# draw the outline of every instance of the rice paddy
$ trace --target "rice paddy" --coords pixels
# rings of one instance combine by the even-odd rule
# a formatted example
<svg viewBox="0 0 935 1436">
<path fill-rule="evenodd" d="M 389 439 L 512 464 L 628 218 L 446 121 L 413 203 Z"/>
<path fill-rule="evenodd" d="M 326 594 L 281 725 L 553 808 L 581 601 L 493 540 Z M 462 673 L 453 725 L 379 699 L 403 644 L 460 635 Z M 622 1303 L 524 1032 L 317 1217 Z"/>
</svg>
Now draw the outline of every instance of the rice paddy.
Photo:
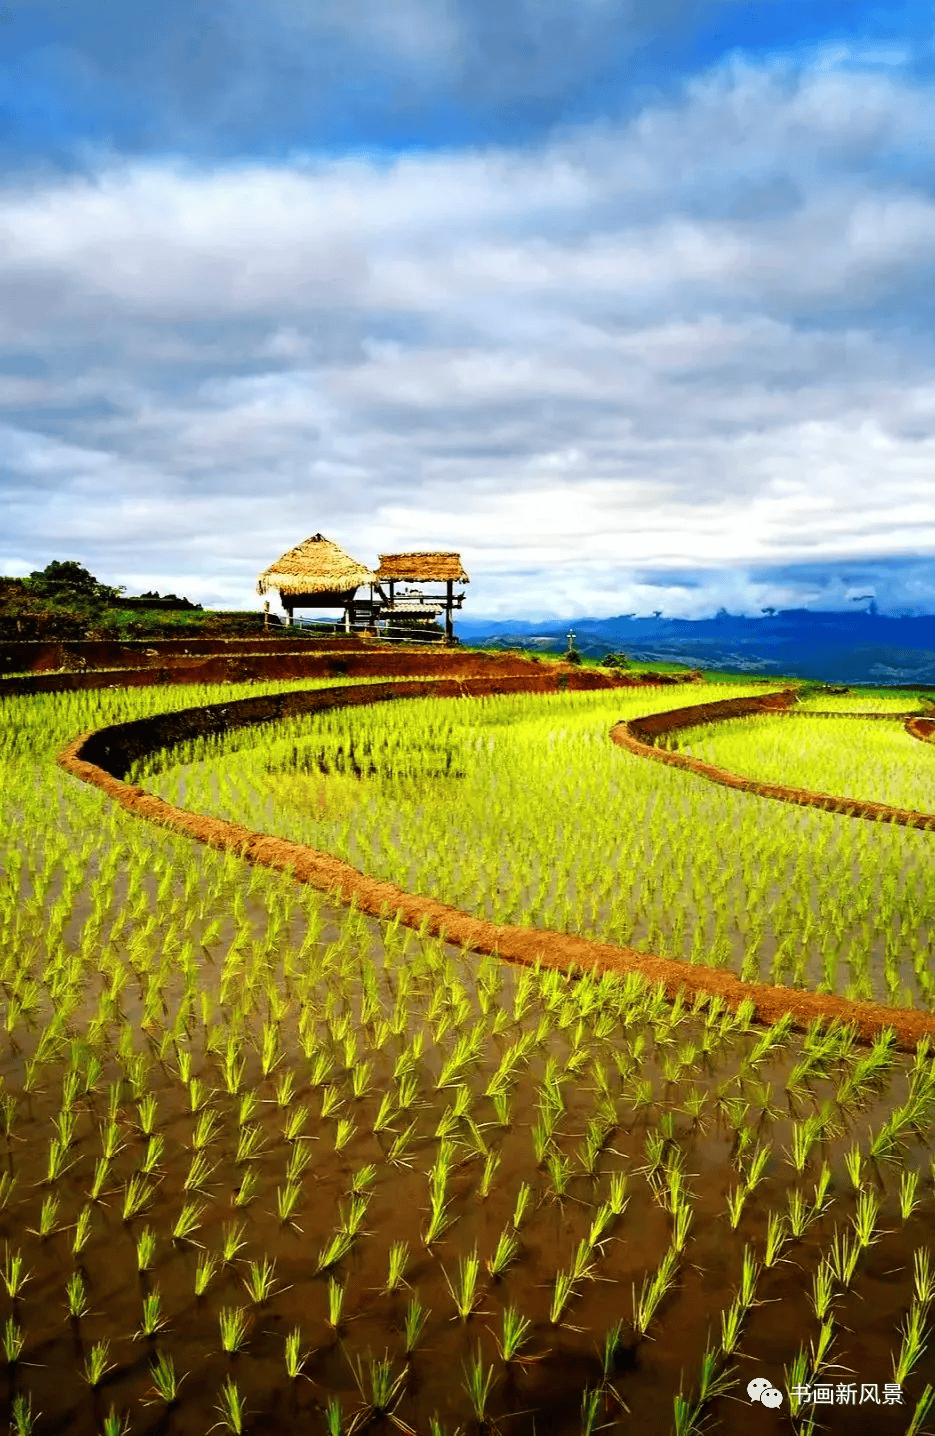
<svg viewBox="0 0 935 1436">
<path fill-rule="evenodd" d="M 666 689 L 461 700 L 431 699 L 304 717 L 264 743 L 245 731 L 188 746 L 168 768 L 158 756 L 138 770 L 137 778 L 169 800 L 333 853 L 365 872 L 496 922 L 546 928 L 730 969 L 746 978 L 931 1009 L 934 1003 L 935 877 L 929 833 L 779 804 L 621 753 L 606 738 L 614 721 L 699 701 L 696 686 Z M 910 739 L 898 724 L 841 719 L 847 744 L 835 759 L 836 720 L 755 717 L 677 738 L 736 772 L 761 761 L 760 734 L 773 734 L 783 756 L 774 763 L 790 785 L 813 744 L 819 762 L 848 764 L 850 752 L 885 753 L 891 793 L 935 771 L 935 747 Z M 763 687 L 709 686 L 706 700 L 763 693 Z"/>
<path fill-rule="evenodd" d="M 511 968 L 334 904 L 310 888 L 139 822 L 54 767 L 53 754 L 76 733 L 119 718 L 234 696 L 232 689 L 100 691 L 7 701 L 0 756 L 7 805 L 0 898 L 4 1048 L 0 1094 L 0 1313 L 6 1404 L 14 1432 L 350 1432 L 378 1426 L 422 1433 L 747 1430 L 775 1419 L 745 1396 L 755 1375 L 786 1393 L 781 1418 L 795 1430 L 922 1431 L 935 1403 L 925 1357 L 935 1290 L 930 1238 L 935 1207 L 935 1058 L 928 1044 L 900 1054 L 888 1034 L 862 1048 L 849 1027 L 759 1028 L 715 999 L 671 1003 L 646 981 Z M 719 928 L 722 959 L 750 968 L 749 932 L 731 914 L 766 915 L 789 874 L 809 904 L 793 924 L 793 969 L 830 873 L 842 908 L 855 905 L 854 871 L 862 871 L 872 920 L 886 903 L 899 943 L 879 970 L 842 955 L 850 978 L 923 996 L 912 944 L 926 925 L 928 835 L 758 802 L 613 749 L 606 731 L 619 717 L 692 701 L 673 690 L 401 704 L 318 716 L 278 735 L 235 733 L 204 750 L 164 755 L 143 782 L 191 805 L 311 842 L 401 883 L 495 916 L 710 957 Z M 801 1394 L 848 1387 L 847 1412 Z"/>
<path fill-rule="evenodd" d="M 800 720 L 794 716 L 742 719 L 702 729 L 687 730 L 678 736 L 680 749 L 711 764 L 766 781 L 927 812 L 935 811 L 935 745 L 920 742 L 908 734 L 894 713 L 894 721 L 860 722 L 859 718 Z"/>
</svg>

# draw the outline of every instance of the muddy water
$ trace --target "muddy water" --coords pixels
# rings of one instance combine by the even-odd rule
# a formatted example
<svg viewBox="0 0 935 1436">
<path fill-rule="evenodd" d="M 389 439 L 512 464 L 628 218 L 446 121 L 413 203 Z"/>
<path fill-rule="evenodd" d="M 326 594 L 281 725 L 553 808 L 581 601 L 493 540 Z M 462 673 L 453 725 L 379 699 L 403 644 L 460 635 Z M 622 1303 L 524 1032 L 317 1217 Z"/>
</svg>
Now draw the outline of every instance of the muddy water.
<svg viewBox="0 0 935 1436">
<path fill-rule="evenodd" d="M 16 1304 L 3 1296 L 3 1315 L 15 1314 L 27 1336 L 22 1362 L 7 1373 L 7 1393 L 28 1388 L 49 1429 L 92 1433 L 111 1402 L 131 1414 L 133 1431 L 203 1432 L 212 1424 L 219 1386 L 231 1372 L 248 1402 L 250 1431 L 323 1430 L 324 1401 L 337 1394 L 348 1416 L 362 1406 L 350 1363 L 388 1352 L 407 1379 L 397 1415 L 422 1433 L 435 1411 L 450 1429 L 469 1424 L 462 1367 L 478 1347 L 496 1372 L 489 1410 L 505 1432 L 579 1431 L 582 1388 L 602 1381 L 598 1345 L 618 1317 L 625 1327 L 602 1418 L 618 1431 L 669 1431 L 674 1393 L 694 1386 L 705 1346 L 739 1282 L 745 1244 L 762 1253 L 769 1210 L 782 1210 L 793 1186 L 810 1196 L 822 1159 L 832 1167 L 829 1208 L 761 1279 L 736 1362 L 740 1397 L 751 1375 L 764 1375 L 780 1386 L 797 1347 L 818 1334 L 808 1298 L 813 1272 L 836 1227 L 847 1226 L 857 1206 L 843 1160 L 855 1134 L 847 1131 L 814 1150 L 800 1179 L 788 1161 L 792 1116 L 782 1093 L 798 1044 L 761 1071 L 782 1114 L 774 1123 L 753 1103 L 746 1117 L 773 1152 L 734 1232 L 726 1216 L 726 1193 L 737 1184 L 734 1130 L 713 1110 L 717 1089 L 729 1081 L 752 1038 L 735 1040 L 715 1059 L 697 1060 L 677 1085 L 666 1083 L 651 1028 L 618 1032 L 617 1048 L 643 1031 L 650 1044 L 635 1073 L 652 1083 L 652 1106 L 638 1109 L 608 1061 L 618 1121 L 592 1180 L 579 1168 L 560 1202 L 531 1150 L 537 1090 L 549 1053 L 565 1063 L 572 1026 L 535 1052 L 513 1095 L 511 1127 L 503 1131 L 483 1090 L 498 1054 L 518 1029 L 506 1036 L 488 1041 L 482 1069 L 468 1078 L 475 1120 L 502 1158 L 488 1198 L 479 1195 L 482 1162 L 470 1153 L 468 1128 L 458 1125 L 459 1161 L 448 1184 L 452 1225 L 432 1250 L 423 1244 L 436 1125 L 455 1094 L 435 1089 L 441 1057 L 429 1039 L 420 1068 L 420 1103 L 405 1120 L 417 1123 L 406 1166 L 387 1163 L 390 1137 L 370 1130 L 399 1045 L 364 1054 L 373 1064 L 373 1091 L 355 1101 L 341 1072 L 338 1047 L 332 1077 L 358 1130 L 340 1154 L 333 1151 L 335 1118 L 321 1118 L 321 1092 L 311 1088 L 305 1059 L 291 1048 L 281 1066 L 264 1079 L 256 1052 L 248 1052 L 244 1087 L 260 1095 L 256 1196 L 243 1210 L 231 1202 L 245 1167 L 237 1165 L 238 1103 L 224 1092 L 216 1059 L 202 1052 L 204 1032 L 193 1031 L 194 1074 L 210 1084 L 221 1127 L 207 1151 L 215 1164 L 196 1241 L 216 1253 L 228 1221 L 244 1221 L 248 1241 L 235 1264 L 218 1273 L 201 1299 L 192 1290 L 199 1246 L 171 1239 L 191 1158 L 195 1122 L 173 1068 L 154 1059 L 149 1084 L 159 1103 L 156 1131 L 166 1143 L 152 1203 L 144 1215 L 122 1221 L 123 1190 L 145 1150 L 127 1090 L 118 1117 L 124 1145 L 93 1213 L 91 1236 L 76 1265 L 86 1281 L 91 1314 L 76 1324 L 64 1317 L 64 1283 L 73 1266 L 70 1229 L 87 1198 L 106 1116 L 107 1084 L 120 1070 L 108 1062 L 96 1092 L 79 1100 L 71 1169 L 55 1184 L 61 1228 L 46 1239 L 37 1238 L 51 1117 L 59 1110 L 60 1074 L 49 1068 L 34 1095 L 24 1095 L 3 1160 L 19 1183 L 0 1219 L 0 1239 L 23 1251 L 32 1277 Z M 898 1167 L 870 1168 L 867 1179 L 882 1196 L 881 1239 L 860 1259 L 852 1289 L 837 1305 L 840 1338 L 832 1356 L 860 1383 L 890 1381 L 896 1330 L 910 1299 L 912 1252 L 930 1239 L 935 1203 L 927 1176 L 919 1188 L 923 1203 L 906 1224 L 898 1215 Z M 677 1279 L 643 1342 L 631 1331 L 632 1289 L 654 1268 L 668 1245 L 672 1225 L 644 1174 L 647 1132 L 669 1111 L 693 1192 L 694 1220 Z M 615 1172 L 629 1173 L 628 1204 L 596 1262 L 596 1279 L 580 1283 L 562 1326 L 549 1322 L 554 1273 L 570 1260 Z M 344 1320 L 336 1334 L 327 1325 L 327 1275 L 316 1271 L 318 1252 L 333 1230 L 354 1172 L 368 1162 L 378 1167 L 362 1235 L 334 1274 L 346 1285 Z M 521 1228 L 518 1257 L 498 1282 L 483 1273 L 477 1310 L 465 1323 L 458 1318 L 445 1279 L 474 1248 L 486 1259 L 511 1219 L 520 1181 L 532 1184 L 536 1203 Z M 289 1157 L 275 1080 L 288 1065 L 297 1073 L 293 1105 L 308 1106 L 308 1166 L 293 1227 L 281 1225 L 274 1208 Z M 383 1293 L 390 1243 L 401 1240 L 411 1247 L 406 1279 L 430 1314 L 422 1339 L 407 1363 L 400 1329 L 410 1291 Z M 563 1083 L 565 1113 L 554 1135 L 558 1149 L 573 1157 L 594 1107 L 593 1081 L 587 1068 Z M 155 1350 L 171 1353 L 185 1378 L 177 1406 L 166 1417 L 159 1406 L 145 1407 L 148 1361 Z M 788 1418 L 727 1397 L 711 1407 L 717 1430 L 788 1430 Z M 505 1369 L 493 1340 L 508 1304 L 533 1322 L 527 1363 Z M 830 1431 L 903 1431 L 905 1411 L 828 1409 Z M 234 1357 L 220 1351 L 218 1312 L 231 1304 L 251 1308 L 248 1344 Z M 246 1260 L 274 1257 L 279 1290 L 255 1308 L 242 1285 Z M 79 1376 L 84 1352 L 106 1338 L 115 1366 L 95 1396 Z M 901 1058 L 889 1091 L 853 1120 L 861 1139 L 906 1092 Z M 168 1325 L 156 1338 L 135 1339 L 144 1293 L 158 1286 Z M 284 1335 L 297 1325 L 311 1353 L 304 1380 L 288 1381 L 283 1360 Z M 154 1267 L 142 1277 L 136 1270 L 134 1239 L 145 1224 L 159 1237 Z M 686 1079 L 709 1097 L 701 1123 L 675 1111 L 685 1096 Z M 835 1082 L 823 1081 L 798 1116 L 834 1093 Z M 906 1163 L 927 1170 L 929 1149 L 910 1147 Z M 687 1021 L 676 1034 L 680 1044 L 701 1029 Z M 923 1383 L 910 1377 L 905 1399 L 914 1403 Z"/>
</svg>

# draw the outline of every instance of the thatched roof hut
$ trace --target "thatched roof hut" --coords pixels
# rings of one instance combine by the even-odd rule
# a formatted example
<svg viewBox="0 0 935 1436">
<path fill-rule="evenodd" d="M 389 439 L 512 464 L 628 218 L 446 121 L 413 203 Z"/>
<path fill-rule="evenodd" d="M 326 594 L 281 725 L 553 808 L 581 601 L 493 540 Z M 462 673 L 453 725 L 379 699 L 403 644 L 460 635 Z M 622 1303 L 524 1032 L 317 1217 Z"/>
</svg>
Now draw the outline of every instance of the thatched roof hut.
<svg viewBox="0 0 935 1436">
<path fill-rule="evenodd" d="M 257 590 L 260 595 L 278 589 L 285 607 L 329 607 L 344 606 L 353 596 L 359 586 L 374 582 L 374 572 L 352 558 L 336 544 L 317 533 L 284 554 L 260 575 Z"/>
<path fill-rule="evenodd" d="M 462 567 L 459 554 L 451 551 L 413 551 L 402 553 L 380 555 L 380 566 L 376 574 L 377 580 L 429 582 L 453 582 L 466 583 L 471 581 Z"/>
</svg>

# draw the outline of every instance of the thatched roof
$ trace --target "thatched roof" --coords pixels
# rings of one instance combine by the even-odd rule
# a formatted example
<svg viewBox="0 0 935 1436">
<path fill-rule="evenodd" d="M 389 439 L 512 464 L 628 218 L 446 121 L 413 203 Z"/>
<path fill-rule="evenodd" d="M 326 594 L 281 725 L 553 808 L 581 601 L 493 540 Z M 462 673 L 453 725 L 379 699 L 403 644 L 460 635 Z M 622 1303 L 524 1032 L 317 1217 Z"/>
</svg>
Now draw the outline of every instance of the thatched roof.
<svg viewBox="0 0 935 1436">
<path fill-rule="evenodd" d="M 418 551 L 412 552 L 380 555 L 380 565 L 376 576 L 378 580 L 406 580 L 434 582 L 451 580 L 466 583 L 470 581 L 462 567 L 459 553 L 447 551 Z"/>
<path fill-rule="evenodd" d="M 287 595 L 322 593 L 327 592 L 344 593 L 374 581 L 374 573 L 353 559 L 337 545 L 317 533 L 284 554 L 260 575 L 257 590 L 261 595 L 273 589 Z"/>
</svg>

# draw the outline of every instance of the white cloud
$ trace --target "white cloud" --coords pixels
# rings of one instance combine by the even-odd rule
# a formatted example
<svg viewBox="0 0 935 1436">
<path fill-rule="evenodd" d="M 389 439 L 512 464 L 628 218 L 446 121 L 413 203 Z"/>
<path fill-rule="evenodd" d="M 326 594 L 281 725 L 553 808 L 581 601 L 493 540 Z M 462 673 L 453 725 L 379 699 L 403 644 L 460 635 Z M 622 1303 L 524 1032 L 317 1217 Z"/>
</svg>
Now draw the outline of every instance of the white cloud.
<svg viewBox="0 0 935 1436">
<path fill-rule="evenodd" d="M 935 272 L 935 203 L 917 157 L 935 130 L 930 93 L 896 75 L 821 68 L 797 81 L 780 66 L 733 62 L 691 86 L 682 102 L 624 122 L 571 130 L 533 149 L 203 169 L 172 163 L 117 164 L 91 179 L 30 181 L 0 191 L 0 418 L 5 417 L 9 571 L 73 554 L 113 581 L 159 573 L 160 584 L 209 601 L 251 602 L 254 574 L 285 547 L 319 528 L 364 558 L 397 546 L 443 545 L 464 551 L 478 609 L 501 605 L 624 608 L 646 600 L 640 574 L 650 569 L 707 572 L 701 599 L 674 582 L 665 602 L 717 606 L 743 567 L 935 552 L 933 339 L 916 317 Z"/>
</svg>

